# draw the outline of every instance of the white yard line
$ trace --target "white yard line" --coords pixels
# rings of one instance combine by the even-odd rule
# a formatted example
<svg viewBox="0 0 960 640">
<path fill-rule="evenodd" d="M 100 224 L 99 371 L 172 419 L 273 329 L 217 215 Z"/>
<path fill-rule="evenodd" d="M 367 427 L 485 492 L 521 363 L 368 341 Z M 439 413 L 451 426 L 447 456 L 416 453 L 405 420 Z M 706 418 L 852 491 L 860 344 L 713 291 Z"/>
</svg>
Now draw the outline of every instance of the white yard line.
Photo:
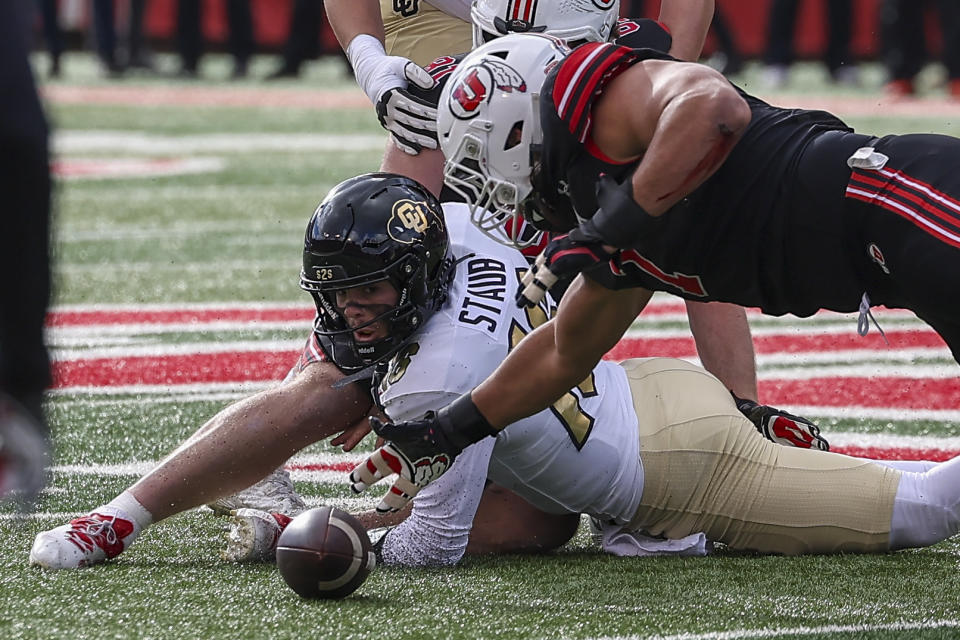
<svg viewBox="0 0 960 640">
<path fill-rule="evenodd" d="M 86 349 L 70 348 L 53 348 L 51 355 L 55 361 L 70 361 L 108 358 L 113 359 L 133 357 L 149 357 L 225 353 L 236 353 L 266 351 L 277 352 L 303 349 L 309 329 L 309 323 L 302 323 L 303 337 L 287 340 L 231 341 L 196 342 L 152 345 L 146 344 L 115 346 L 95 346 Z M 247 329 L 261 329 L 260 325 L 247 325 Z M 58 344 L 55 339 L 52 344 Z"/>
<path fill-rule="evenodd" d="M 53 327 L 47 329 L 49 343 L 53 345 L 63 345 L 77 344 L 81 341 L 93 345 L 97 343 L 98 337 L 133 336 L 144 334 L 166 334 L 212 332 L 261 331 L 303 331 L 304 341 L 312 325 L 309 320 L 275 321 L 248 320 L 235 322 L 229 321 L 206 322 L 113 324 L 93 325 L 75 325 L 67 327 Z"/>
<path fill-rule="evenodd" d="M 285 152 L 310 151 L 338 153 L 364 151 L 382 151 L 387 137 L 379 134 L 314 134 L 292 133 L 223 133 L 177 136 L 149 133 L 142 131 L 77 130 L 57 130 L 52 137 L 52 148 L 55 154 L 71 154 L 97 152 L 140 154 L 180 154 L 236 152 L 243 153 L 272 151 Z"/>
<path fill-rule="evenodd" d="M 830 625 L 815 627 L 800 626 L 796 627 L 782 627 L 771 629 L 745 629 L 700 633 L 686 633 L 667 635 L 650 635 L 600 636 L 590 640 L 737 640 L 794 637 L 829 634 L 830 635 L 854 635 L 880 631 L 904 632 L 927 629 L 939 629 L 960 628 L 960 620 L 946 619 L 944 620 L 925 620 L 921 622 L 905 622 L 885 624 Z"/>
<path fill-rule="evenodd" d="M 80 396 L 107 397 L 121 395 L 134 395 L 138 397 L 126 400 L 107 400 L 108 403 L 117 402 L 125 402 L 133 404 L 151 404 L 159 401 L 154 397 L 139 397 L 141 396 L 169 396 L 169 401 L 174 402 L 180 401 L 184 398 L 201 398 L 200 394 L 234 394 L 238 397 L 251 394 L 277 384 L 280 381 L 229 381 L 227 382 L 186 384 L 182 385 L 119 385 L 110 387 L 98 386 L 80 386 L 47 390 L 48 394 L 56 398 L 63 396 Z"/>
<path fill-rule="evenodd" d="M 146 261 L 111 261 L 107 263 L 54 262 L 54 271 L 61 273 L 67 273 L 71 275 L 103 273 L 105 271 L 123 272 L 134 271 L 151 273 L 160 272 L 212 272 L 219 273 L 241 270 L 285 269 L 293 272 L 293 266 L 300 260 L 295 256 L 291 259 L 257 260 L 214 260 L 205 262 L 189 261 L 160 262 Z"/>
</svg>

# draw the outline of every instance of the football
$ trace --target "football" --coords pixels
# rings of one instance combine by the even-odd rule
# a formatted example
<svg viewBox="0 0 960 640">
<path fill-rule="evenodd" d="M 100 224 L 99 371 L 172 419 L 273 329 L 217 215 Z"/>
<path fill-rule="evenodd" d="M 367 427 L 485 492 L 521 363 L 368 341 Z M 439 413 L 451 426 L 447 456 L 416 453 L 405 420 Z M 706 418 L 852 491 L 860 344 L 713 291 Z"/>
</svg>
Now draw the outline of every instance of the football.
<svg viewBox="0 0 960 640">
<path fill-rule="evenodd" d="M 302 597 L 335 599 L 342 598 L 352 593 L 364 582 L 376 563 L 370 540 L 364 528 L 358 520 L 345 511 L 329 506 L 311 509 L 295 517 L 284 530 L 279 538 L 276 553 L 276 564 L 286 584 Z"/>
</svg>

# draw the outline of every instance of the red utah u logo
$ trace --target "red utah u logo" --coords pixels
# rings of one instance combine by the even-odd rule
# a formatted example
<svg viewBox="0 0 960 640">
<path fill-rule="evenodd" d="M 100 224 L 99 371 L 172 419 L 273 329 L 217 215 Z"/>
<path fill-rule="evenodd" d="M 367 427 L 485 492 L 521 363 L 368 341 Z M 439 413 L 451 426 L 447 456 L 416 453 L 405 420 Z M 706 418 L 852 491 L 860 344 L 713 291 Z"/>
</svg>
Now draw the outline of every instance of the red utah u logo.
<svg viewBox="0 0 960 640">
<path fill-rule="evenodd" d="M 476 115 L 478 107 L 486 99 L 488 92 L 487 87 L 479 75 L 480 67 L 469 71 L 463 79 L 459 81 L 451 96 L 451 104 L 454 115 L 462 119 L 467 119 Z"/>
</svg>

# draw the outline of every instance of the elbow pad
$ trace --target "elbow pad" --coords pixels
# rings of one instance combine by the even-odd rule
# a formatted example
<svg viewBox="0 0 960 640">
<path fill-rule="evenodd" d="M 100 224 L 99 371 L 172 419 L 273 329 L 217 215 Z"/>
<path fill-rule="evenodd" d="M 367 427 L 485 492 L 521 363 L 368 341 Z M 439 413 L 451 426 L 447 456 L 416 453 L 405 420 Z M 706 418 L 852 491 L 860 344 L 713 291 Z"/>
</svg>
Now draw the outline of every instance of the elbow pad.
<svg viewBox="0 0 960 640">
<path fill-rule="evenodd" d="M 597 192 L 598 210 L 588 222 L 594 233 L 606 244 L 622 249 L 635 247 L 645 237 L 658 233 L 663 223 L 662 216 L 656 217 L 652 216 L 634 200 L 632 182 L 628 177 L 622 184 L 618 184 L 615 179 L 608 175 L 602 175 L 598 181 Z"/>
</svg>

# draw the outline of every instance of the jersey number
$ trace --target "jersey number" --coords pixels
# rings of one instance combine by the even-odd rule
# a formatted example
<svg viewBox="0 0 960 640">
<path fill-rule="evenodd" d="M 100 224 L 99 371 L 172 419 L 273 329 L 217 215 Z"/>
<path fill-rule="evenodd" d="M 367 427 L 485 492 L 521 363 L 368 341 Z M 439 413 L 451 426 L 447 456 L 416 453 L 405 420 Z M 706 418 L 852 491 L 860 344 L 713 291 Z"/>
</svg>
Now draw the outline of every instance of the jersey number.
<svg viewBox="0 0 960 640">
<path fill-rule="evenodd" d="M 593 372 L 574 389 L 566 393 L 550 407 L 551 411 L 564 427 L 576 448 L 580 450 L 586 442 L 594 425 L 595 418 L 588 414 L 580 405 L 580 397 L 587 398 L 598 395 Z M 547 311 L 539 305 L 525 308 L 526 317 L 531 329 L 535 329 L 545 323 L 549 319 Z M 529 332 L 515 322 L 511 326 L 509 347 L 511 351 Z M 522 271 L 516 275 L 522 278 Z M 575 391 L 580 393 L 579 398 Z"/>
</svg>

